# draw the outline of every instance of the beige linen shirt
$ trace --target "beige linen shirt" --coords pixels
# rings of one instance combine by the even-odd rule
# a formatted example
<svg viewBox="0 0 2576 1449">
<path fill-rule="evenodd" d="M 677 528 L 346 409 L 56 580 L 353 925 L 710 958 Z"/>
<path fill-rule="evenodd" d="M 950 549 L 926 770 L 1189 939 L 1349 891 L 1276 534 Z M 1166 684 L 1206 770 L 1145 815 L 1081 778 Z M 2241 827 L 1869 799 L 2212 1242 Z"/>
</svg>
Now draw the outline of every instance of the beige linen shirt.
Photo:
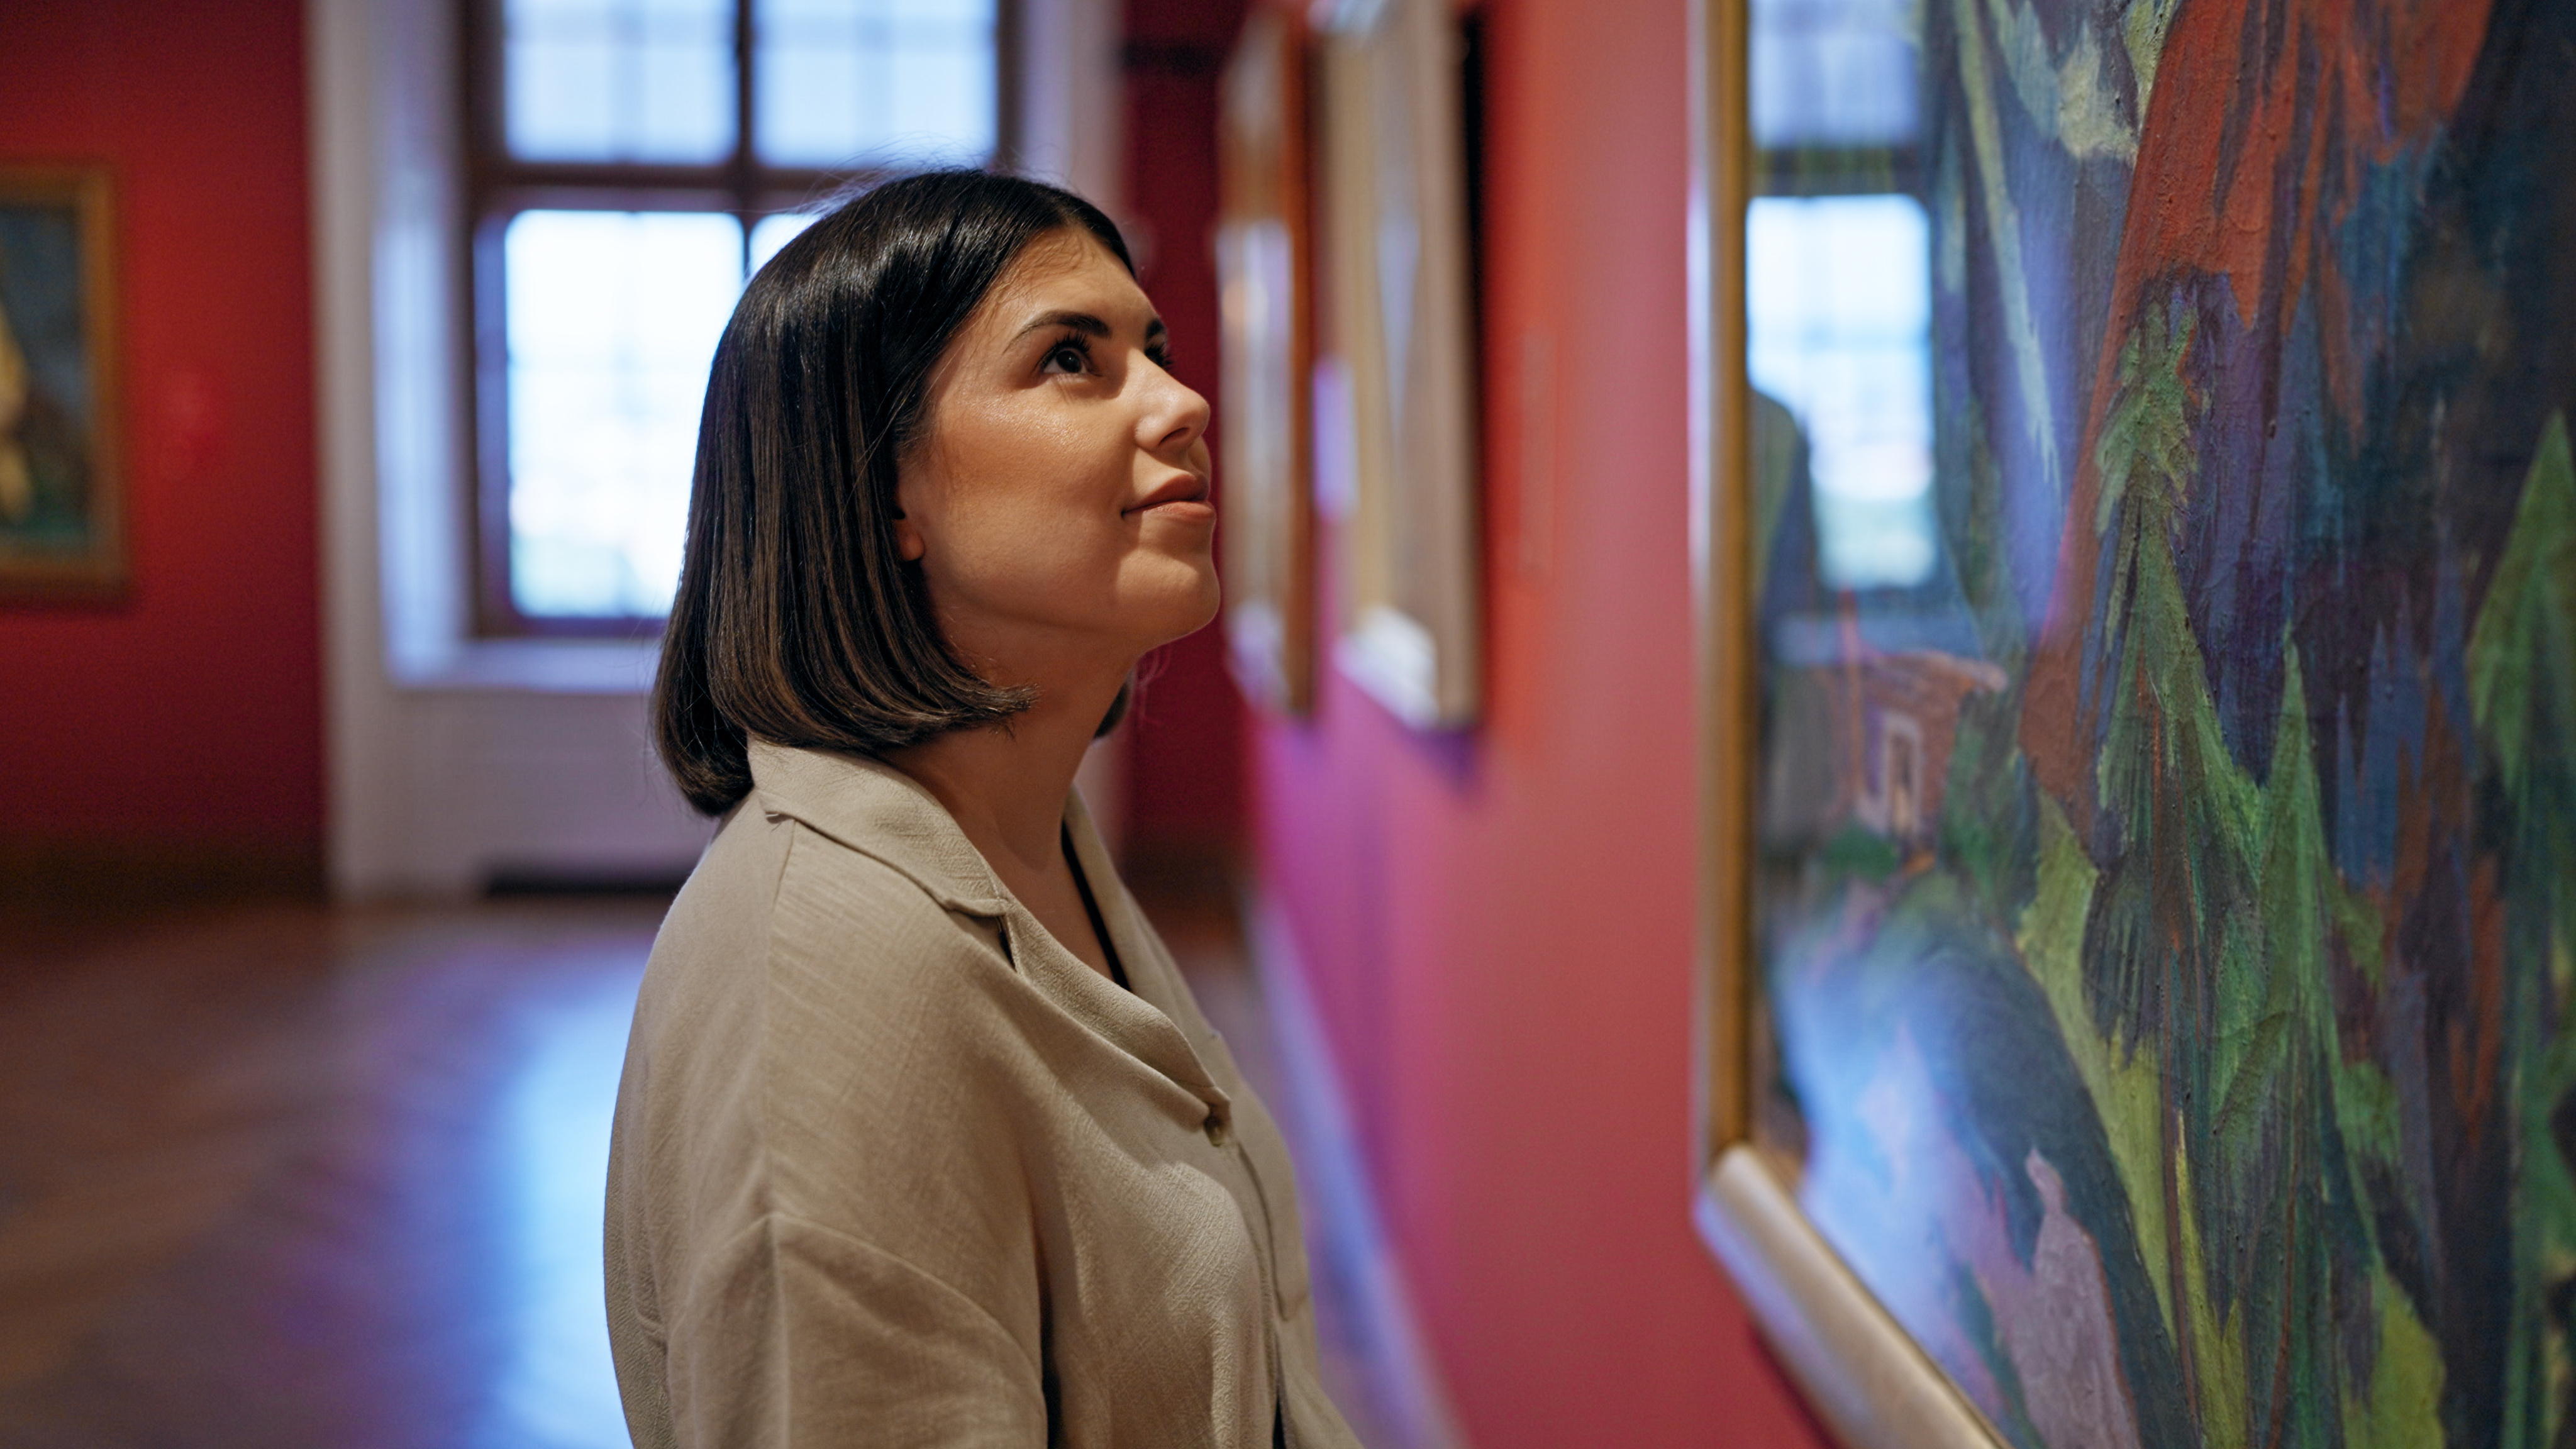
<svg viewBox="0 0 2576 1449">
<path fill-rule="evenodd" d="M 1357 1449 L 1319 1384 L 1306 1263 L 1285 1144 L 1114 871 L 1077 796 L 1064 817 L 1132 991 L 1119 988 L 1070 954 L 1005 890 L 941 804 L 902 773 L 862 757 L 753 744 L 754 793 L 729 815 L 659 931 L 639 1003 L 617 1107 L 606 1221 L 607 1311 L 628 1424 L 641 1449 L 777 1446 L 1271 1446 L 1276 1422 L 1293 1449 Z"/>
</svg>

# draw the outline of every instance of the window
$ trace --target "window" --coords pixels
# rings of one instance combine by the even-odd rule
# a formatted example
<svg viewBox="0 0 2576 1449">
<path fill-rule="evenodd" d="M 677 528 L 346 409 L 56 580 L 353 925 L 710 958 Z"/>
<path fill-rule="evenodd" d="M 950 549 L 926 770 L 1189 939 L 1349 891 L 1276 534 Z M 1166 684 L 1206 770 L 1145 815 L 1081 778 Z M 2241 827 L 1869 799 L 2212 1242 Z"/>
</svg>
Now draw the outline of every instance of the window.
<svg viewBox="0 0 2576 1449">
<path fill-rule="evenodd" d="M 476 438 L 475 619 L 479 635 L 642 635 L 657 629 L 676 587 L 700 403 L 712 350 L 746 277 L 810 220 L 796 209 L 847 184 L 907 166 L 986 163 L 1006 133 L 1002 86 L 1009 0 L 468 0 L 467 135 Z"/>
<path fill-rule="evenodd" d="M 1932 501 L 1934 428 L 1930 342 L 1933 291 L 1931 221 L 1919 196 L 1917 67 L 1908 0 L 1754 0 L 1749 104 L 1759 169 L 1746 220 L 1747 364 L 1751 385 L 1788 409 L 1806 443 L 1821 579 L 1837 589 L 1912 588 L 1930 580 L 1940 557 Z"/>
</svg>

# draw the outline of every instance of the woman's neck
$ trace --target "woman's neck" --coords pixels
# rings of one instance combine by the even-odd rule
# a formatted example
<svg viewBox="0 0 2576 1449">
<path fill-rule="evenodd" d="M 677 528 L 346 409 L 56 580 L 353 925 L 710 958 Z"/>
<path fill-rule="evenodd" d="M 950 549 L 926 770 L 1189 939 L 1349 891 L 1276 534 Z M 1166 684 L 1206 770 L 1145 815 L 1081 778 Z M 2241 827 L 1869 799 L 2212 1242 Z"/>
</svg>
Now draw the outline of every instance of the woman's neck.
<svg viewBox="0 0 2576 1449">
<path fill-rule="evenodd" d="M 950 731 L 922 744 L 887 753 L 886 761 L 922 785 L 947 808 L 972 843 L 1014 892 L 1026 896 L 1025 884 L 1061 871 L 1060 822 L 1074 778 L 1124 676 L 1123 671 L 1105 681 L 1057 681 L 1053 689 L 1042 683 L 1032 707 L 995 726 Z"/>
</svg>

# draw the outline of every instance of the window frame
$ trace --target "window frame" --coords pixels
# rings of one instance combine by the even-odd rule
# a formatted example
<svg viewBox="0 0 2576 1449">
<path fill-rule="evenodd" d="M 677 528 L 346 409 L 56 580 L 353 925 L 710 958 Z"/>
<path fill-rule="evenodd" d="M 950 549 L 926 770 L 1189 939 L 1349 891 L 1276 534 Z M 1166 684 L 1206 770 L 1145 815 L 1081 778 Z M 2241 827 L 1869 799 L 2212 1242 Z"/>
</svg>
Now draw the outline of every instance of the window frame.
<svg viewBox="0 0 2576 1449">
<path fill-rule="evenodd" d="M 661 615 L 536 616 L 521 612 L 511 591 L 510 478 L 504 233 L 517 213 L 538 209 L 726 213 L 739 222 L 747 268 L 753 227 L 764 217 L 794 210 L 838 191 L 898 174 L 894 168 L 839 169 L 767 165 L 757 155 L 758 58 L 752 0 L 731 0 L 735 133 L 731 155 L 706 164 L 618 161 L 530 161 L 510 155 L 506 141 L 505 0 L 461 0 L 462 227 L 460 382 L 468 416 L 470 465 L 463 527 L 468 565 L 469 633 L 476 638 L 652 640 L 666 622 Z M 995 149 L 984 165 L 1009 167 L 1019 147 L 1020 0 L 994 0 Z"/>
</svg>

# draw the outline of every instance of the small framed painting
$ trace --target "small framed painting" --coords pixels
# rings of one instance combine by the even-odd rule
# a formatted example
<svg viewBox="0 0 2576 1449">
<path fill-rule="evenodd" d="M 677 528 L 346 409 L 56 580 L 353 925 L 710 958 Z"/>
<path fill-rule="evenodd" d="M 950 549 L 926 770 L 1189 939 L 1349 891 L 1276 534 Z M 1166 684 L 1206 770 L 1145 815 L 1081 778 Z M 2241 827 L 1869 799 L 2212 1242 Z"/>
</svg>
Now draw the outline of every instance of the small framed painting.
<svg viewBox="0 0 2576 1449">
<path fill-rule="evenodd" d="M 1236 679 L 1253 701 L 1276 712 L 1301 715 L 1311 708 L 1315 643 L 1314 528 L 1308 381 L 1312 366 L 1312 238 L 1306 127 L 1308 76 L 1302 19 L 1294 12 L 1265 4 L 1250 15 L 1221 83 L 1221 215 L 1216 237 L 1223 324 L 1223 556 L 1229 653 Z"/>
<path fill-rule="evenodd" d="M 1450 0 L 1336 0 L 1322 24 L 1323 216 L 1335 368 L 1318 368 L 1317 402 L 1320 439 L 1333 440 L 1348 472 L 1338 533 L 1340 610 L 1333 656 L 1339 670 L 1416 729 L 1450 729 L 1473 724 L 1480 707 L 1481 592 L 1476 488 L 1472 243 L 1467 184 L 1464 32 Z"/>
<path fill-rule="evenodd" d="M 0 599 L 96 598 L 119 594 L 126 580 L 112 297 L 112 191 L 105 168 L 0 166 Z"/>
</svg>

